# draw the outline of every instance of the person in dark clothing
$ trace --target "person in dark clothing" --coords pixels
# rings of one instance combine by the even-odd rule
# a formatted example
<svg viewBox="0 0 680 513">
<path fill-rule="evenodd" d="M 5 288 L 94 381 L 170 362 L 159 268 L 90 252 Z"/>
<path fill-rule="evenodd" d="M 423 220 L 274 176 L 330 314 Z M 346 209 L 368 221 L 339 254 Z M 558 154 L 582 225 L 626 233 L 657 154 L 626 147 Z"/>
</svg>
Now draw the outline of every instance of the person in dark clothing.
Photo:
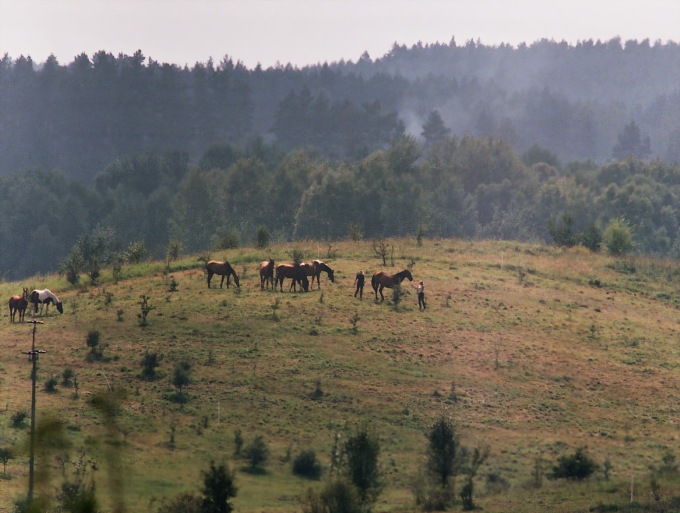
<svg viewBox="0 0 680 513">
<path fill-rule="evenodd" d="M 365 280 L 365 276 L 363 270 L 362 269 L 356 276 L 354 284 L 355 284 L 356 288 L 354 295 L 355 299 L 357 296 L 357 294 L 359 294 L 359 298 L 362 299 L 363 293 L 363 289 Z"/>
</svg>

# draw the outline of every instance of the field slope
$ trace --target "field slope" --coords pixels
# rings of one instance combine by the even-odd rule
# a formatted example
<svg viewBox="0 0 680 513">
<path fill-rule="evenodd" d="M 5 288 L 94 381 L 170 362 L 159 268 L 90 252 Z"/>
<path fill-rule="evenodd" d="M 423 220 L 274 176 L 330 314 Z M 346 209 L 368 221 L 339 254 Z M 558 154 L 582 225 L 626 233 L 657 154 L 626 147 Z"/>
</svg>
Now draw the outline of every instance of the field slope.
<svg viewBox="0 0 680 513">
<path fill-rule="evenodd" d="M 465 446 L 488 445 L 491 454 L 477 481 L 478 503 L 486 511 L 580 511 L 601 503 L 627 504 L 632 479 L 637 494 L 649 495 L 649 471 L 680 446 L 680 267 L 677 262 L 640 258 L 616 259 L 577 249 L 499 242 L 479 242 L 393 239 L 385 270 L 395 271 L 410 267 L 414 277 L 396 305 L 390 291 L 382 303 L 374 301 L 369 276 L 383 267 L 370 242 L 299 243 L 260 250 L 248 248 L 214 252 L 212 258 L 229 260 L 241 277 L 241 288 L 207 288 L 201 261 L 194 255 L 169 264 L 154 262 L 126 268 L 117 284 L 106 271 L 98 284 L 72 288 L 59 276 L 35 277 L 22 283 L 0 283 L 2 297 L 20 293 L 22 286 L 52 289 L 64 303 L 65 313 L 38 317 L 36 346 L 47 351 L 38 363 L 38 426 L 61 419 L 68 447 L 40 448 L 36 467 L 45 477 L 38 487 L 39 494 L 52 494 L 61 480 L 63 455 L 84 455 L 97 461 L 97 490 L 107 512 L 117 500 L 130 511 L 153 511 L 159 499 L 200 489 L 201 473 L 212 459 L 227 461 L 236 471 L 238 512 L 300 511 L 298 496 L 324 483 L 306 481 L 291 474 L 291 459 L 302 450 L 313 449 L 327 467 L 334 438 L 365 422 L 380 436 L 385 487 L 376 511 L 413 511 L 413 484 L 423 464 L 427 426 L 442 413 L 454 419 Z M 7 478 L 0 480 L 0 510 L 5 512 L 26 488 L 29 458 L 23 451 L 29 428 L 10 425 L 17 411 L 30 411 L 30 366 L 23 353 L 31 345 L 31 325 L 10 323 L 7 310 L 0 328 L 4 354 L 0 363 L 0 447 L 12 447 L 18 455 L 7 464 Z M 306 259 L 321 258 L 335 270 L 335 284 L 322 275 L 321 290 L 299 293 L 261 291 L 257 267 L 261 260 L 290 261 L 293 249 L 302 251 Z M 601 473 L 588 483 L 564 485 L 545 480 L 541 489 L 528 487 L 538 460 L 546 472 L 559 456 L 572 452 L 583 446 L 596 461 L 613 465 L 611 481 L 605 483 Z M 245 472 L 246 462 L 234 456 L 234 431 L 241 430 L 245 444 L 262 434 L 272 455 L 264 474 Z M 184 405 L 172 401 L 174 368 L 178 363 L 189 363 L 191 379 Z M 143 381 L 141 361 L 146 351 L 162 356 L 158 380 Z M 90 400 L 114 390 L 122 399 L 115 415 L 104 415 Z M 507 480 L 511 489 L 501 494 L 485 494 L 485 478 L 490 472 Z M 353 297 L 354 275 L 364 269 L 368 278 L 362 302 Z M 85 339 L 92 330 L 99 331 L 99 358 L 92 358 Z M 428 310 L 419 312 L 414 286 L 424 280 Z M 140 327 L 141 295 L 149 298 L 148 326 Z M 76 375 L 79 392 L 61 382 L 66 368 Z M 664 493 L 679 488 L 678 480 L 663 481 Z M 54 393 L 44 391 L 50 376 L 58 382 Z"/>
</svg>

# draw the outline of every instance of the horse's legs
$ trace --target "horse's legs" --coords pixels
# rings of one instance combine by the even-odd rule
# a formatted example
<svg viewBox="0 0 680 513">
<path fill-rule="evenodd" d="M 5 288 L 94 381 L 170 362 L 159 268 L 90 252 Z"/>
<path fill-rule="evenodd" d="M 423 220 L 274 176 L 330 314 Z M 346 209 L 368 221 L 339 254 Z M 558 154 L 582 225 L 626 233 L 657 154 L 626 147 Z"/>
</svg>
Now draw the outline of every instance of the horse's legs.
<svg viewBox="0 0 680 513">
<path fill-rule="evenodd" d="M 384 297 L 383 293 L 384 285 L 380 285 L 379 290 L 381 298 L 381 301 L 384 301 Z M 377 294 L 376 297 L 377 299 Z"/>
<path fill-rule="evenodd" d="M 223 274 L 221 277 L 220 288 L 224 287 L 223 286 L 225 276 Z"/>
</svg>

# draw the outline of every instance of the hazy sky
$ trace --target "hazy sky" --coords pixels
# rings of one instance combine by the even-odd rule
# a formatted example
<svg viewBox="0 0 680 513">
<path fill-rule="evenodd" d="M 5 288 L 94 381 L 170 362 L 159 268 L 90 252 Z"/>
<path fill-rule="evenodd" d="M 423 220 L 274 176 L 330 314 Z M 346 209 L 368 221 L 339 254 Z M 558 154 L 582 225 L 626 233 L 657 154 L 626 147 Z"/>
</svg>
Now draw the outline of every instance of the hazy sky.
<svg viewBox="0 0 680 513">
<path fill-rule="evenodd" d="M 8 54 L 13 58 L 29 54 L 36 62 L 43 62 L 51 52 L 65 65 L 83 51 L 90 56 L 97 51 L 131 54 L 140 48 L 144 55 L 158 61 L 192 65 L 213 58 L 218 63 L 226 54 L 251 68 L 260 63 L 265 67 L 280 63 L 300 66 L 343 59 L 356 61 L 365 50 L 375 59 L 387 53 L 395 42 L 409 46 L 416 43 L 449 43 L 452 37 L 461 45 L 471 38 L 489 44 L 532 42 L 544 38 L 574 42 L 585 39 L 606 40 L 619 36 L 623 39 L 644 39 L 680 42 L 680 0 L 111 0 L 0 0 L 0 55 Z"/>
</svg>

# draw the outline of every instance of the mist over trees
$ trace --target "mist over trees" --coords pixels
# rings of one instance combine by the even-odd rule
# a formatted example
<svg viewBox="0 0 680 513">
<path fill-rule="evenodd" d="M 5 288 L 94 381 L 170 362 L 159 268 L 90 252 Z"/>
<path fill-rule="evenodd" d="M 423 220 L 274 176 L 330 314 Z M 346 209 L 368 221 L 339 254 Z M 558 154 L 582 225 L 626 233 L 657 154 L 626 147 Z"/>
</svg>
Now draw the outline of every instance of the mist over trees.
<svg viewBox="0 0 680 513">
<path fill-rule="evenodd" d="M 356 62 L 334 62 L 299 69 L 289 65 L 251 70 L 227 56 L 218 63 L 209 60 L 190 67 L 158 62 L 138 51 L 133 56 L 99 51 L 91 56 L 82 53 L 64 65 L 52 56 L 38 64 L 28 56 L 11 57 L 5 54 L 0 64 L 0 174 L 10 174 L 30 168 L 60 169 L 69 176 L 90 180 L 119 155 L 148 151 L 183 150 L 194 163 L 212 144 L 223 139 L 240 146 L 256 136 L 285 148 L 314 147 L 329 159 L 358 158 L 385 147 L 394 135 L 411 135 L 423 141 L 423 127 L 435 112 L 450 134 L 501 137 L 521 154 L 536 144 L 550 150 L 564 162 L 589 159 L 601 164 L 620 154 L 613 151 L 624 129 L 633 123 L 649 146 L 640 156 L 677 162 L 680 125 L 680 46 L 675 42 L 623 41 L 617 38 L 606 42 L 587 40 L 574 45 L 542 39 L 530 45 L 487 46 L 470 41 L 460 46 L 453 40 L 447 44 L 394 46 L 388 54 L 374 60 L 366 53 Z"/>
<path fill-rule="evenodd" d="M 88 236 L 111 238 L 107 247 L 120 251 L 134 241 L 144 241 L 151 254 L 162 256 L 172 240 L 189 252 L 206 251 L 228 244 L 253 243 L 263 226 L 273 241 L 310 237 L 332 239 L 359 233 L 366 238 L 393 236 L 491 237 L 582 244 L 596 249 L 611 222 L 629 229 L 634 251 L 680 257 L 678 223 L 680 196 L 680 49 L 677 43 L 614 40 L 570 44 L 544 40 L 527 46 L 485 46 L 478 43 L 395 46 L 387 55 L 374 60 L 366 53 L 356 62 L 337 62 L 298 69 L 289 65 L 249 70 L 229 57 L 185 67 L 157 62 L 141 53 L 115 56 L 104 51 L 76 56 L 70 64 L 60 64 L 53 56 L 38 64 L 26 56 L 0 59 L 0 208 L 5 221 L 0 227 L 0 273 L 8 279 L 56 270 L 60 262 Z"/>
</svg>

